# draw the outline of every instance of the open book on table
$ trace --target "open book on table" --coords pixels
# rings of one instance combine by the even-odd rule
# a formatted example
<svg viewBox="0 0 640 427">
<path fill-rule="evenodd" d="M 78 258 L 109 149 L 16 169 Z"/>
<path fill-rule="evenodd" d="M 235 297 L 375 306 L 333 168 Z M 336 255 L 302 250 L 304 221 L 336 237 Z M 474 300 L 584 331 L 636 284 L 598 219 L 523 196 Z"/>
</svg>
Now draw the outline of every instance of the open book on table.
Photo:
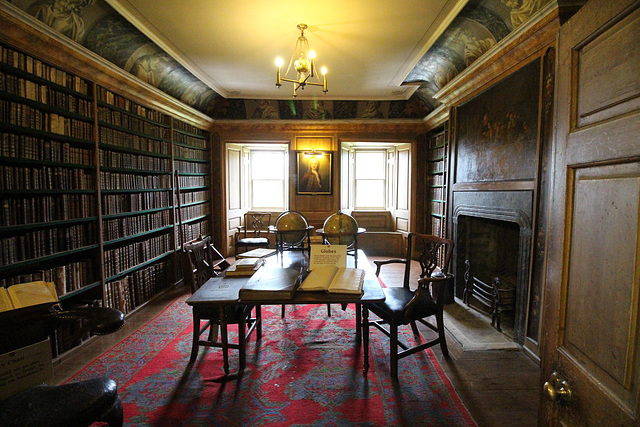
<svg viewBox="0 0 640 427">
<path fill-rule="evenodd" d="M 54 282 L 35 281 L 33 282 L 18 284 L 5 288 L 0 286 L 0 312 L 46 303 L 57 302 L 58 300 Z"/>
<path fill-rule="evenodd" d="M 351 268 L 339 267 L 331 265 L 320 265 L 314 267 L 307 276 L 299 287 L 299 291 L 323 291 L 333 293 L 342 293 L 362 295 L 365 270 L 358 268 Z"/>
</svg>

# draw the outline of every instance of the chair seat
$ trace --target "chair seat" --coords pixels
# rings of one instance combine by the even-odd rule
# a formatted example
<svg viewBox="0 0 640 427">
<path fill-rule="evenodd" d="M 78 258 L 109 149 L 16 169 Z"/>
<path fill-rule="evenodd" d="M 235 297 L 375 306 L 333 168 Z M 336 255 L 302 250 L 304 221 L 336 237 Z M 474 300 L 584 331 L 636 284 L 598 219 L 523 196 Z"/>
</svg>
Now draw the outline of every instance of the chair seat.
<svg viewBox="0 0 640 427">
<path fill-rule="evenodd" d="M 113 425 L 122 425 L 122 407 L 118 397 L 116 383 L 109 378 L 103 377 L 69 384 L 57 386 L 40 385 L 28 389 L 15 395 L 3 402 L 0 408 L 0 426 L 73 426 L 88 425 L 99 420 L 113 422 Z"/>
<path fill-rule="evenodd" d="M 244 245 L 248 246 L 261 245 L 268 245 L 268 239 L 266 238 L 259 238 L 255 237 L 257 238 L 246 238 L 238 239 L 236 245 Z"/>
<path fill-rule="evenodd" d="M 383 288 L 385 295 L 385 301 L 373 304 L 368 309 L 380 317 L 391 321 L 396 324 L 408 324 L 409 320 L 405 320 L 407 314 L 405 310 L 409 302 L 413 299 L 415 292 L 402 287 Z M 436 302 L 425 297 L 419 304 L 415 304 L 411 318 L 421 318 L 430 316 L 435 314 L 438 308 Z M 415 313 L 416 309 L 420 313 Z"/>
</svg>

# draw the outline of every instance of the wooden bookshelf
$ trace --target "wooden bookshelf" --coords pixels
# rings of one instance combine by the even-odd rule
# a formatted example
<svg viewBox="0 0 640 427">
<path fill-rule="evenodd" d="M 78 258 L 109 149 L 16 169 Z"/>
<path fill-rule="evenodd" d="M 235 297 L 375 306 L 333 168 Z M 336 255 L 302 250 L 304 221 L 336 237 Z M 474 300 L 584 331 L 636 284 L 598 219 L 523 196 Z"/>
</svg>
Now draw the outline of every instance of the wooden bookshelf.
<svg viewBox="0 0 640 427">
<path fill-rule="evenodd" d="M 205 236 L 211 234 L 211 225 L 210 218 L 211 214 L 210 189 L 211 182 L 210 159 L 210 137 L 208 133 L 177 119 L 173 119 L 174 163 L 176 173 L 178 191 L 180 199 L 180 207 L 179 218 L 182 222 L 182 227 L 177 236 L 176 247 L 181 247 L 182 243 L 193 239 L 201 235 Z"/>
<path fill-rule="evenodd" d="M 425 187 L 426 193 L 425 198 L 427 211 L 425 229 L 428 233 L 441 237 L 447 237 L 447 222 L 446 218 L 448 193 L 447 189 L 447 185 L 449 146 L 449 133 L 445 124 L 445 128 L 430 135 L 428 139 L 428 143 L 426 164 Z"/>
<path fill-rule="evenodd" d="M 175 251 L 172 241 L 174 220 L 172 213 L 173 201 L 171 196 L 173 189 L 172 173 L 170 116 L 139 104 L 98 85 L 97 90 L 97 113 L 102 237 L 104 288 L 104 305 L 116 308 L 127 314 L 146 302 L 159 290 L 167 287 L 166 275 L 161 273 L 168 269 L 170 256 Z"/>
<path fill-rule="evenodd" d="M 37 280 L 54 281 L 63 306 L 100 305 L 118 308 L 127 314 L 142 306 L 159 292 L 176 282 L 181 273 L 176 255 L 180 246 L 175 192 L 179 183 L 181 192 L 183 231 L 185 240 L 211 233 L 210 160 L 210 136 L 208 132 L 170 114 L 142 104 L 80 76 L 74 75 L 9 46 L 0 45 L 0 287 Z M 54 338 L 54 356 L 83 342 L 69 339 L 73 331 L 59 330 Z"/>
</svg>

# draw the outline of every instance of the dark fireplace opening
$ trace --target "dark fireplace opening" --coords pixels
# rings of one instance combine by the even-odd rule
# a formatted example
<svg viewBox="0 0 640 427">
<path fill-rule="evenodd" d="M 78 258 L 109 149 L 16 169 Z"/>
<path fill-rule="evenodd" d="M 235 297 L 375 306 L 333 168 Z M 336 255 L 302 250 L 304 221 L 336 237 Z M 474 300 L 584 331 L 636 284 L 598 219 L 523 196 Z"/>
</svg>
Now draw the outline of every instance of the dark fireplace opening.
<svg viewBox="0 0 640 427">
<path fill-rule="evenodd" d="M 463 290 L 460 296 L 465 303 L 486 314 L 492 325 L 513 339 L 520 334 L 515 323 L 519 276 L 520 252 L 520 226 L 515 222 L 472 216 L 462 215 L 458 217 L 457 232 L 457 268 L 460 274 L 456 274 L 456 288 Z"/>
</svg>

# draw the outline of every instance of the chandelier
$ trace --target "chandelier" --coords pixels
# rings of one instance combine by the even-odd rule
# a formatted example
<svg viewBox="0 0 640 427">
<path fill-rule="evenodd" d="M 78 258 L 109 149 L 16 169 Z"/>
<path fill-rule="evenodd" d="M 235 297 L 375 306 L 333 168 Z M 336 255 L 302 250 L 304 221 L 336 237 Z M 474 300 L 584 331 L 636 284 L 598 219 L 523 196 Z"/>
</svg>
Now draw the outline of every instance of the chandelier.
<svg viewBox="0 0 640 427">
<path fill-rule="evenodd" d="M 296 98 L 298 89 L 304 89 L 306 85 L 322 86 L 324 93 L 328 93 L 326 75 L 327 71 L 326 67 L 322 67 L 321 72 L 323 76 L 323 80 L 321 83 L 315 69 L 315 52 L 309 48 L 309 44 L 307 39 L 304 35 L 304 30 L 309 27 L 305 24 L 297 24 L 297 27 L 300 31 L 300 35 L 296 42 L 295 48 L 287 69 L 282 78 L 281 69 L 284 61 L 280 58 L 276 58 L 276 65 L 278 68 L 276 86 L 280 87 L 283 81 L 293 83 L 293 97 Z M 295 72 L 292 71 L 291 77 L 287 78 L 288 74 L 292 69 L 292 65 Z M 308 80 L 315 77 L 317 82 Z"/>
</svg>

